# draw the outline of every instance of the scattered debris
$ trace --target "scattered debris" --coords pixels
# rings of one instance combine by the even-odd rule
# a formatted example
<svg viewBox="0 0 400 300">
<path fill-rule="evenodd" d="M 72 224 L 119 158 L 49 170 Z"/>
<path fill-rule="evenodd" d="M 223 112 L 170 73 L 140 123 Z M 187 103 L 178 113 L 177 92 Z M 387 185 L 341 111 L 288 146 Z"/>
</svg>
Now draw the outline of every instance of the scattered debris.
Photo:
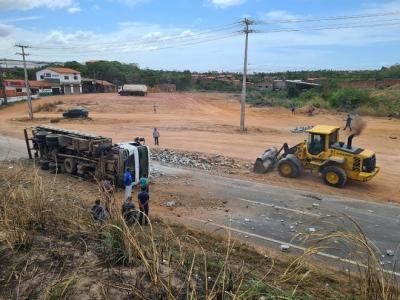
<svg viewBox="0 0 400 300">
<path fill-rule="evenodd" d="M 304 194 L 301 196 L 308 198 L 314 199 L 317 200 L 322 201 L 323 199 L 313 194 Z"/>
<path fill-rule="evenodd" d="M 245 218 L 244 221 L 245 223 L 249 223 L 251 220 L 247 218 Z"/>
<path fill-rule="evenodd" d="M 293 133 L 303 133 L 307 131 L 308 130 L 312 129 L 315 126 L 311 125 L 307 125 L 309 126 L 302 126 L 296 127 L 292 129 L 290 129 L 290 132 Z"/>
<path fill-rule="evenodd" d="M 374 213 L 374 211 L 372 210 L 368 210 L 369 213 Z"/>
<path fill-rule="evenodd" d="M 394 256 L 395 253 L 394 250 L 388 249 L 386 251 L 386 255 L 389 256 Z"/>
<path fill-rule="evenodd" d="M 295 231 L 294 226 L 290 226 L 290 231 L 293 232 Z"/>
<path fill-rule="evenodd" d="M 320 206 L 321 205 L 317 203 L 313 203 L 312 206 L 313 208 L 318 209 Z"/>
<path fill-rule="evenodd" d="M 309 233 L 313 233 L 317 230 L 315 228 L 311 227 L 309 228 L 308 229 Z"/>
<path fill-rule="evenodd" d="M 286 244 L 281 244 L 280 246 L 280 250 L 283 252 L 289 252 L 290 246 Z"/>
<path fill-rule="evenodd" d="M 219 155 L 206 155 L 201 153 L 193 152 L 188 152 L 178 151 L 167 149 L 152 149 L 151 155 L 151 159 L 167 164 L 172 164 L 185 167 L 196 168 L 206 170 L 213 170 L 219 167 L 225 167 L 223 168 L 233 169 L 248 168 L 249 164 L 248 162 L 244 163 L 238 161 L 232 158 Z"/>
<path fill-rule="evenodd" d="M 176 206 L 176 202 L 174 201 L 168 201 L 166 204 L 167 207 L 172 208 L 172 207 Z"/>
<path fill-rule="evenodd" d="M 393 140 L 397 139 L 397 136 L 389 136 L 390 139 L 395 139 Z"/>
</svg>

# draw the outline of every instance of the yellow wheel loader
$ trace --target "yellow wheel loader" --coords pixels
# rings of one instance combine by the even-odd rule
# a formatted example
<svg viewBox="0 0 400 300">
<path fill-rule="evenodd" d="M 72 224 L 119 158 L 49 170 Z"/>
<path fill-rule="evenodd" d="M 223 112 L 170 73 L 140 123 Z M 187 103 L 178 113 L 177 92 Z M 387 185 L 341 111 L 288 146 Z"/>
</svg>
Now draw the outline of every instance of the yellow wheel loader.
<svg viewBox="0 0 400 300">
<path fill-rule="evenodd" d="M 309 139 L 291 148 L 285 143 L 280 150 L 273 148 L 267 149 L 262 156 L 258 157 L 254 165 L 254 171 L 257 173 L 265 173 L 272 170 L 276 165 L 280 176 L 294 178 L 300 176 L 304 169 L 314 171 L 318 171 L 327 185 L 335 187 L 343 187 L 349 179 L 357 181 L 367 181 L 373 178 L 379 171 L 379 167 L 376 166 L 376 157 L 375 153 L 369 150 L 353 147 L 352 140 L 357 134 L 350 135 L 348 139 L 347 144 L 339 141 L 339 127 L 323 125 L 318 125 L 307 131 Z"/>
</svg>

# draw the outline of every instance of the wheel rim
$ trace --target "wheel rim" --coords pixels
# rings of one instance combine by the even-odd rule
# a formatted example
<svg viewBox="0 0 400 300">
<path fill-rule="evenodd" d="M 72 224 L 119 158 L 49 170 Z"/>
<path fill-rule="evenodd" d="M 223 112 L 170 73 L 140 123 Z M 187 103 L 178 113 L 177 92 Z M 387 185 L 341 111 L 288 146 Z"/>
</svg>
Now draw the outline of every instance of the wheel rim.
<svg viewBox="0 0 400 300">
<path fill-rule="evenodd" d="M 331 171 L 326 174 L 326 179 L 328 183 L 332 184 L 336 184 L 338 183 L 340 179 L 338 174 L 332 171 Z"/>
<path fill-rule="evenodd" d="M 281 172 L 285 175 L 290 175 L 292 172 L 292 167 L 288 164 L 284 163 L 286 164 L 282 164 L 280 168 Z"/>
</svg>

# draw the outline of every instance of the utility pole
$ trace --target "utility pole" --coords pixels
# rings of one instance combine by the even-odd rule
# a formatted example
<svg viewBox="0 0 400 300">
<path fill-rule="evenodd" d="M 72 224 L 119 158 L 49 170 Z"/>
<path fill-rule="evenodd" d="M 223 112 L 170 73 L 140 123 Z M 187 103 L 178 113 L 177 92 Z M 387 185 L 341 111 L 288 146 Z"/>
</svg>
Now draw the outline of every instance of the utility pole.
<svg viewBox="0 0 400 300">
<path fill-rule="evenodd" d="M 246 18 L 241 22 L 243 23 L 245 27 L 243 31 L 245 34 L 245 43 L 244 64 L 243 76 L 242 91 L 241 99 L 240 114 L 240 131 L 244 132 L 245 130 L 245 107 L 246 99 L 247 77 L 247 68 L 248 46 L 248 34 L 254 32 L 248 27 L 253 24 L 255 22 L 247 18 Z"/>
<path fill-rule="evenodd" d="M 28 111 L 29 119 L 32 120 L 33 118 L 33 114 L 31 97 L 29 83 L 26 65 L 26 61 L 25 56 L 27 56 L 30 54 L 26 53 L 25 52 L 25 48 L 29 48 L 29 46 L 24 45 L 20 44 L 16 44 L 15 46 L 21 48 L 21 52 L 19 54 L 18 52 L 15 54 L 21 55 L 23 59 L 24 70 L 25 84 L 26 91 L 27 95 L 28 107 Z"/>
</svg>

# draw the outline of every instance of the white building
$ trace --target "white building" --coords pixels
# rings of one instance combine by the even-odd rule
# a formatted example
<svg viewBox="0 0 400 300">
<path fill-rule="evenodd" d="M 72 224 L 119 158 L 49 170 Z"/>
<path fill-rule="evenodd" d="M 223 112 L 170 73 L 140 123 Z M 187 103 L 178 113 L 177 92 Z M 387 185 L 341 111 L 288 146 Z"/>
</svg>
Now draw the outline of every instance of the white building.
<svg viewBox="0 0 400 300">
<path fill-rule="evenodd" d="M 36 73 L 36 77 L 39 82 L 45 80 L 49 82 L 56 83 L 61 85 L 61 92 L 64 94 L 77 94 L 82 93 L 81 74 L 77 71 L 69 68 L 57 67 L 50 67 L 37 72 Z"/>
</svg>

